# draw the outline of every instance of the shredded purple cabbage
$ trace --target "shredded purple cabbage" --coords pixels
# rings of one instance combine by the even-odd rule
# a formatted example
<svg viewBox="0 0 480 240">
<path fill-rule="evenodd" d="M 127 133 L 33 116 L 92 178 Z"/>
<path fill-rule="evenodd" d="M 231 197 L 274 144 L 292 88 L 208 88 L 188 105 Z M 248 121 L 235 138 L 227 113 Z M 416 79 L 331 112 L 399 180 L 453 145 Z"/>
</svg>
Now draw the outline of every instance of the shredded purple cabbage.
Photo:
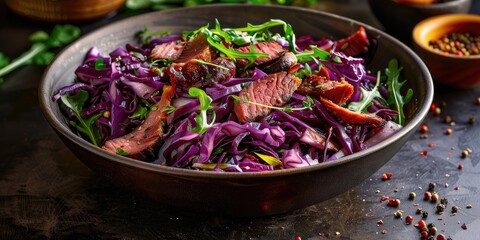
<svg viewBox="0 0 480 240">
<path fill-rule="evenodd" d="M 170 104 L 173 110 L 168 113 L 163 128 L 163 133 L 159 138 L 159 147 L 154 158 L 147 160 L 153 163 L 174 167 L 221 172 L 258 172 L 309 166 L 336 159 L 360 151 L 377 143 L 390 136 L 401 127 L 390 121 L 397 113 L 382 102 L 375 99 L 368 108 L 368 112 L 387 120 L 385 127 L 381 129 L 366 126 L 348 125 L 337 118 L 317 99 L 313 99 L 313 104 L 306 109 L 293 111 L 272 110 L 270 114 L 254 122 L 240 123 L 234 113 L 235 97 L 246 86 L 268 75 L 256 66 L 248 74 L 239 75 L 204 88 L 205 92 L 212 100 L 211 107 L 208 112 L 208 118 L 213 119 L 212 112 L 216 117 L 215 123 L 202 134 L 192 130 L 198 123 L 196 119 L 201 109 L 199 98 L 191 97 L 185 89 L 177 88 L 176 93 Z M 68 86 L 62 87 L 52 98 L 56 101 L 66 94 L 74 95 L 83 90 L 88 92 L 90 97 L 83 105 L 81 117 L 87 118 L 99 113 L 104 113 L 95 122 L 104 142 L 108 140 L 126 136 L 134 129 L 140 127 L 149 112 L 159 100 L 165 85 L 174 85 L 162 70 L 165 66 L 148 59 L 152 51 L 158 45 L 174 41 L 182 41 L 183 37 L 178 34 L 153 38 L 147 43 L 140 45 L 128 44 L 104 55 L 95 47 L 91 48 L 81 65 L 75 70 L 76 82 Z M 312 69 L 326 68 L 332 81 L 346 81 L 354 87 L 354 93 L 347 102 L 356 102 L 363 98 L 359 88 L 369 88 L 377 82 L 376 77 L 365 70 L 365 59 L 346 55 L 333 49 L 335 42 L 328 38 L 314 39 L 311 35 L 296 37 L 295 48 L 300 51 L 308 50 L 313 45 L 320 49 L 330 51 L 330 59 L 308 62 Z M 300 109 L 307 100 L 306 95 L 295 91 L 285 106 Z M 277 38 L 274 40 L 288 51 L 290 45 L 285 38 Z M 380 86 L 379 90 L 381 97 L 388 98 L 388 91 L 384 86 Z M 65 116 L 72 121 L 75 117 L 71 111 L 66 111 Z M 99 61 L 104 63 L 104 67 L 97 67 Z"/>
</svg>

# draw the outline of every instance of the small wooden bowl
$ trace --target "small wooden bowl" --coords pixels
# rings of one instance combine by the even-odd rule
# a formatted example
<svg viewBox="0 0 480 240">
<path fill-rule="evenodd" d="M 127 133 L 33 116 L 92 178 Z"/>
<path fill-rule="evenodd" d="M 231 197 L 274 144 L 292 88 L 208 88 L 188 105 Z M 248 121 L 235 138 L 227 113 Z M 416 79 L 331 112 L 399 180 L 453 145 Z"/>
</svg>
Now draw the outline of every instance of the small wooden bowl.
<svg viewBox="0 0 480 240">
<path fill-rule="evenodd" d="M 472 88 L 480 85 L 480 55 L 459 56 L 442 52 L 434 49 L 429 45 L 429 41 L 438 39 L 447 34 L 452 32 L 461 33 L 470 33 L 476 36 L 480 36 L 480 16 L 468 14 L 447 14 L 429 18 L 419 23 L 413 30 L 413 41 L 415 50 L 424 61 L 432 75 L 434 81 L 450 86 L 458 88 Z"/>
<path fill-rule="evenodd" d="M 18 14 L 32 19 L 50 22 L 76 22 L 92 20 L 100 18 L 114 12 L 124 5 L 125 0 L 20 0 L 5 0 L 6 5 L 14 12 Z"/>
</svg>

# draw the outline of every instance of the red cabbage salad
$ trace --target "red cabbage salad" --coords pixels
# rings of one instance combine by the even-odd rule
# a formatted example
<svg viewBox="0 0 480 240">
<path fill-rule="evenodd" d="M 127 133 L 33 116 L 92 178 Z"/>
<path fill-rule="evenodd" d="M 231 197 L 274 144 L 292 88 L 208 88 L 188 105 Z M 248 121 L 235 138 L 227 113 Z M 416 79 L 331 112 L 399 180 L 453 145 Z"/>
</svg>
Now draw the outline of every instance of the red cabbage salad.
<svg viewBox="0 0 480 240">
<path fill-rule="evenodd" d="M 212 27 L 208 24 L 195 30 L 173 35 L 170 31 L 154 32 L 144 29 L 137 34 L 138 43 L 130 43 L 116 49 L 106 55 L 93 46 L 75 72 L 76 78 L 74 83 L 59 89 L 52 99 L 58 102 L 69 126 L 76 134 L 107 151 L 139 160 L 179 168 L 223 172 L 259 172 L 301 167 L 330 161 L 364 150 L 389 137 L 405 124 L 404 106 L 413 96 L 412 89 L 401 89 L 405 82 L 399 78 L 402 70 L 395 58 L 385 64 L 385 70 L 372 73 L 366 70 L 365 61 L 371 43 L 363 27 L 341 39 L 331 39 L 326 37 L 296 36 L 291 25 L 281 20 L 273 19 L 258 25 L 247 23 L 245 27 L 223 29 L 217 19 Z"/>
</svg>

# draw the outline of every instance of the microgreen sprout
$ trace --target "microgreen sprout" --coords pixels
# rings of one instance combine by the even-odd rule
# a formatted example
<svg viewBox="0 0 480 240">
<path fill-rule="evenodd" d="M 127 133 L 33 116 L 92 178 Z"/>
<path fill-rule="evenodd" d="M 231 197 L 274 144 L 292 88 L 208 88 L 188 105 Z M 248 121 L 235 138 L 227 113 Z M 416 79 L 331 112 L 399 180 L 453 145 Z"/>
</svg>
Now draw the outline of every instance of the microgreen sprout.
<svg viewBox="0 0 480 240">
<path fill-rule="evenodd" d="M 208 123 L 207 111 L 211 109 L 213 107 L 210 105 L 212 101 L 212 98 L 206 94 L 206 92 L 199 88 L 194 87 L 190 87 L 188 91 L 190 96 L 199 98 L 200 104 L 200 113 L 196 116 L 195 121 L 196 119 L 196 124 L 195 128 L 191 129 L 191 131 L 197 133 L 202 134 L 206 132 L 210 127 L 212 127 L 215 121 L 216 116 L 214 110 L 212 113 L 212 119 L 211 123 Z"/>
</svg>

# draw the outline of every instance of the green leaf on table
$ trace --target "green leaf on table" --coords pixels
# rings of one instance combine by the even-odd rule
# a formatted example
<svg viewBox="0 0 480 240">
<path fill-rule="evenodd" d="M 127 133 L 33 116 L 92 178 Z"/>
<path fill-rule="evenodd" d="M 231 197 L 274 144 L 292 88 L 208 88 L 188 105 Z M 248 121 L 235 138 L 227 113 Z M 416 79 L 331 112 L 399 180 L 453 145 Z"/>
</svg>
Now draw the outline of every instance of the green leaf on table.
<svg viewBox="0 0 480 240">
<path fill-rule="evenodd" d="M 31 42 L 41 42 L 45 41 L 49 38 L 49 34 L 44 31 L 37 31 L 33 33 L 29 36 L 30 43 Z"/>
<path fill-rule="evenodd" d="M 37 31 L 31 34 L 29 38 L 32 44 L 29 50 L 28 50 L 9 62 L 8 59 L 0 54 L 0 79 L 4 76 L 22 66 L 31 64 L 44 65 L 49 64 L 53 60 L 54 56 L 53 52 L 50 52 L 49 49 L 54 48 L 62 47 L 79 37 L 81 32 L 79 28 L 75 26 L 66 24 L 68 25 L 56 25 L 49 36 L 45 31 Z"/>
<path fill-rule="evenodd" d="M 47 65 L 52 62 L 55 57 L 55 53 L 48 51 L 44 51 L 46 52 L 42 52 L 36 55 L 32 58 L 32 64 L 39 65 Z"/>
<path fill-rule="evenodd" d="M 70 43 L 71 42 L 79 37 L 81 33 L 80 29 L 78 27 L 71 25 L 68 24 L 64 25 L 56 25 L 53 29 L 51 33 L 49 38 L 46 41 L 47 46 L 52 47 L 60 47 Z"/>
<path fill-rule="evenodd" d="M 0 52 L 0 68 L 2 68 L 9 64 L 10 62 L 10 60 L 4 53 Z"/>
</svg>

